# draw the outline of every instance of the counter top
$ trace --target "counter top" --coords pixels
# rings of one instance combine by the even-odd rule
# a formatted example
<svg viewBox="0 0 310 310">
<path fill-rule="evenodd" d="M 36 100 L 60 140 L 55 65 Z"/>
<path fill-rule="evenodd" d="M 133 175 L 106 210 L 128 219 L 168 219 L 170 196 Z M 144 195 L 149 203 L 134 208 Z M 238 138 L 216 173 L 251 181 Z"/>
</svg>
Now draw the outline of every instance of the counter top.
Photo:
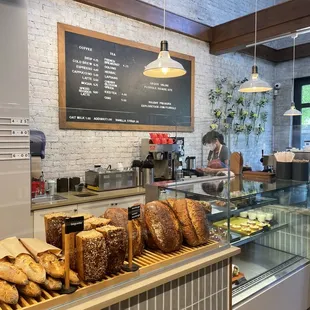
<svg viewBox="0 0 310 310">
<path fill-rule="evenodd" d="M 55 201 L 47 203 L 32 203 L 31 210 L 34 211 L 45 209 L 53 208 L 85 203 L 115 199 L 128 197 L 132 196 L 143 195 L 145 194 L 145 189 L 140 187 L 135 187 L 137 188 L 132 188 L 109 191 L 101 192 L 90 191 L 85 189 L 80 193 L 76 192 L 72 192 L 58 193 L 56 194 L 68 199 L 63 200 Z M 80 197 L 74 196 L 82 193 L 87 193 L 96 194 L 91 196 L 85 197 Z"/>
</svg>

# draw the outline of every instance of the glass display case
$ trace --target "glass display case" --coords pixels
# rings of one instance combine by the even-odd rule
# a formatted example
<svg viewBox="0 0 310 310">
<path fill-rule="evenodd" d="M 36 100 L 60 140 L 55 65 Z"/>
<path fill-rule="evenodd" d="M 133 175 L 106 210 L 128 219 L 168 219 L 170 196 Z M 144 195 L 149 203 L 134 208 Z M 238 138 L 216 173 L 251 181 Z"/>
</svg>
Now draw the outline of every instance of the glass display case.
<svg viewBox="0 0 310 310">
<path fill-rule="evenodd" d="M 233 268 L 232 289 L 233 307 L 243 302 L 263 289 L 280 281 L 293 272 L 309 264 L 310 254 L 310 216 L 310 205 L 309 182 L 301 182 L 289 180 L 272 180 L 265 182 L 246 180 L 241 177 L 233 177 L 229 183 L 227 179 L 201 178 L 177 183 L 159 188 L 159 195 L 163 200 L 168 197 L 181 198 L 188 198 L 207 202 L 211 205 L 211 209 L 207 216 L 211 233 L 211 238 L 220 238 L 224 245 L 226 235 L 226 242 L 241 248 L 241 254 L 232 258 Z"/>
</svg>

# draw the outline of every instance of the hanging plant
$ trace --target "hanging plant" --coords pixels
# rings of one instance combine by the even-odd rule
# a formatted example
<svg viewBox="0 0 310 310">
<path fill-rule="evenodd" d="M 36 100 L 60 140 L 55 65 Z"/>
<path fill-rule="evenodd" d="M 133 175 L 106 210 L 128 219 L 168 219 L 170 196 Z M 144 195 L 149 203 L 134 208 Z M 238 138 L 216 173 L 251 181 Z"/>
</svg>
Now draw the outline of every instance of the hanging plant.
<svg viewBox="0 0 310 310">
<path fill-rule="evenodd" d="M 246 124 L 244 129 L 246 137 L 246 144 L 248 147 L 249 143 L 249 137 L 253 130 L 253 128 L 252 124 Z"/>
<path fill-rule="evenodd" d="M 228 134 L 229 131 L 231 127 L 231 125 L 227 123 L 224 123 L 221 129 L 221 130 L 225 135 Z"/>
<path fill-rule="evenodd" d="M 257 140 L 258 141 L 262 133 L 264 133 L 265 130 L 264 127 L 260 126 L 262 125 L 260 123 L 259 125 L 256 129 L 255 131 Z"/>
<path fill-rule="evenodd" d="M 218 124 L 214 123 L 213 122 L 210 126 L 210 129 L 213 130 L 217 130 L 218 128 Z"/>
<path fill-rule="evenodd" d="M 235 111 L 231 109 L 229 109 L 228 112 L 227 116 L 233 119 L 234 119 L 235 115 L 236 115 L 236 111 Z"/>
<path fill-rule="evenodd" d="M 233 129 L 235 136 L 235 141 L 236 145 L 238 143 L 239 135 L 244 132 L 244 126 L 238 123 L 237 122 L 234 126 L 234 129 Z"/>
<path fill-rule="evenodd" d="M 254 128 L 255 126 L 255 124 L 258 117 L 258 114 L 252 111 L 250 113 L 250 117 L 248 117 L 252 120 L 253 126 Z"/>
<path fill-rule="evenodd" d="M 212 88 L 209 92 L 209 95 L 208 95 L 210 103 L 211 103 L 213 109 L 213 105 L 214 106 L 216 102 L 215 92 Z"/>
<path fill-rule="evenodd" d="M 239 113 L 239 118 L 243 123 L 244 124 L 247 117 L 249 113 L 247 113 L 249 112 L 243 109 L 241 109 Z"/>
<path fill-rule="evenodd" d="M 219 109 L 215 109 L 214 111 L 214 115 L 217 120 L 220 120 L 222 117 L 222 111 Z"/>
<path fill-rule="evenodd" d="M 260 119 L 264 125 L 266 124 L 268 117 L 268 112 L 262 112 L 260 115 Z"/>
</svg>

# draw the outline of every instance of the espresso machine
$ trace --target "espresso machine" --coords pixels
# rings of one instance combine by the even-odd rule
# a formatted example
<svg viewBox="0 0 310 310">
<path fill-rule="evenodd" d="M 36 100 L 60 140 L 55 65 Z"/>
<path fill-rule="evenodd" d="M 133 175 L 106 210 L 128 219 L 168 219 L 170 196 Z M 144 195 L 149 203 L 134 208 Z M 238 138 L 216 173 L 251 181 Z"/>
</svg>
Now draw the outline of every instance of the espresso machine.
<svg viewBox="0 0 310 310">
<path fill-rule="evenodd" d="M 141 146 L 141 159 L 145 159 L 148 158 L 153 160 L 154 166 L 154 180 L 157 181 L 171 180 L 175 180 L 176 176 L 176 172 L 179 167 L 182 166 L 182 156 L 184 156 L 184 150 L 183 145 L 177 144 L 152 144 L 149 139 L 142 139 Z"/>
</svg>

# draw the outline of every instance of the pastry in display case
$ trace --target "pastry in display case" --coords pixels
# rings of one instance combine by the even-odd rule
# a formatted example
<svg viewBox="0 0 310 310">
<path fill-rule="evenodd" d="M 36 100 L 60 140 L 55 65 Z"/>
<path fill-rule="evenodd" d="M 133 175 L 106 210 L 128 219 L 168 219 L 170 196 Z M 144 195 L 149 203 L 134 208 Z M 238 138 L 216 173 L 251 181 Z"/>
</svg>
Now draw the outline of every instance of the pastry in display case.
<svg viewBox="0 0 310 310">
<path fill-rule="evenodd" d="M 276 179 L 274 182 L 260 182 L 245 180 L 241 177 L 236 177 L 230 180 L 229 186 L 224 179 L 221 191 L 211 192 L 205 189 L 211 188 L 213 180 L 201 178 L 169 185 L 158 189 L 158 197 L 192 199 L 201 204 L 209 203 L 213 211 L 205 213 L 210 229 L 210 239 L 220 242 L 227 236 L 232 244 L 241 248 L 241 253 L 232 259 L 233 265 L 238 266 L 239 274 L 233 274 L 233 288 L 232 293 L 234 306 L 239 305 L 250 296 L 270 285 L 277 283 L 293 272 L 308 265 L 310 257 L 308 249 L 309 239 L 307 229 L 310 224 L 310 205 L 309 182 Z M 233 236 L 236 232 L 240 238 Z M 220 180 L 216 180 L 217 185 Z"/>
</svg>

